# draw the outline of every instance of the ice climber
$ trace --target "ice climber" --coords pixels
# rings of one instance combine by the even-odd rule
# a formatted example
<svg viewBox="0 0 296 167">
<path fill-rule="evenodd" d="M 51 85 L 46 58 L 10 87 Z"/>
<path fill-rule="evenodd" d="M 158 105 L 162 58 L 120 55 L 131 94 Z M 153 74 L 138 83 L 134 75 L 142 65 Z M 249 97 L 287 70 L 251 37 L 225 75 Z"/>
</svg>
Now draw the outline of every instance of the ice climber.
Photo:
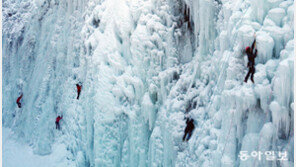
<svg viewBox="0 0 296 167">
<path fill-rule="evenodd" d="M 23 94 L 22 94 L 17 98 L 16 102 L 19 108 L 21 108 L 21 102 L 20 102 L 23 96 Z"/>
<path fill-rule="evenodd" d="M 60 123 L 59 125 L 60 120 L 64 117 L 62 116 L 58 116 L 56 119 L 55 123 L 56 125 L 56 129 L 60 130 Z"/>
<path fill-rule="evenodd" d="M 247 82 L 250 75 L 251 75 L 251 80 L 254 84 L 254 80 L 255 66 L 255 59 L 257 55 L 256 43 L 256 39 L 255 39 L 250 49 L 249 45 L 245 50 L 248 57 L 248 66 L 249 70 L 245 78 L 244 82 Z M 255 52 L 253 52 L 253 51 L 255 47 Z M 253 36 L 256 37 L 256 35 Z"/>
<path fill-rule="evenodd" d="M 80 94 L 82 86 L 81 84 L 76 84 L 77 90 L 78 96 L 77 94 L 77 99 L 79 99 Z"/>
<path fill-rule="evenodd" d="M 194 120 L 191 118 L 187 118 L 186 121 L 187 127 L 186 125 L 185 132 L 183 137 L 183 141 L 187 140 L 185 141 L 188 141 L 190 138 L 195 127 L 194 124 Z"/>
</svg>

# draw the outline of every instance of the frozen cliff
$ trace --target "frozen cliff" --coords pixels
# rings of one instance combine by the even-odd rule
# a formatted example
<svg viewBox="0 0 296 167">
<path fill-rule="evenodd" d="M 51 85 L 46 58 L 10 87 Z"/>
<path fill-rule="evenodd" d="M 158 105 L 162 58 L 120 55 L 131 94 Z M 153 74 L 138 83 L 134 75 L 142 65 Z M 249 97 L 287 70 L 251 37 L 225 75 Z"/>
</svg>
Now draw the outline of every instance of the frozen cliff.
<svg viewBox="0 0 296 167">
<path fill-rule="evenodd" d="M 22 0 L 3 0 L 3 44 L 2 48 L 3 52 L 3 126 L 11 130 L 16 141 L 25 143 L 31 147 L 36 155 L 47 156 L 57 152 L 55 148 L 58 144 L 65 146 L 64 154 L 69 166 L 86 167 L 120 166 L 139 167 L 151 166 L 178 167 L 184 166 L 211 167 L 247 167 L 251 166 L 266 167 L 277 166 L 290 167 L 294 165 L 294 86 L 294 1 L 290 0 L 129 0 Z M 243 82 L 247 71 L 247 57 L 243 52 L 246 46 L 250 46 L 254 39 L 256 33 L 258 55 L 256 59 L 254 81 Z M 195 127 L 191 139 L 187 142 L 182 141 L 186 115 L 194 119 Z M 287 153 L 286 160 L 267 160 L 263 154 L 267 151 Z M 60 132 L 55 129 L 55 118 L 59 115 L 63 115 Z M 83 84 L 80 99 L 76 100 L 76 83 Z M 246 160 L 242 160 L 239 156 L 241 152 L 248 152 L 251 156 Z M 23 93 L 21 109 L 17 107 L 16 100 Z M 262 158 L 253 154 L 263 152 Z"/>
</svg>

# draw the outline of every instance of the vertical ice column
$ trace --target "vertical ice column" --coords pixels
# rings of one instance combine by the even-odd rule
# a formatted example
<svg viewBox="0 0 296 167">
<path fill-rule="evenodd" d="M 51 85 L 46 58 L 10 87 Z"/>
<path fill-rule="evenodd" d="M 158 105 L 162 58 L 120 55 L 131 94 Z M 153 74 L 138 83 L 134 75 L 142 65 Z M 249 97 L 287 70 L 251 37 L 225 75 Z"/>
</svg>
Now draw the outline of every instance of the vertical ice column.
<svg viewBox="0 0 296 167">
<path fill-rule="evenodd" d="M 216 26 L 215 28 L 217 17 L 216 19 L 217 7 L 217 3 L 213 0 L 194 0 L 189 4 L 191 11 L 194 24 L 194 31 L 195 37 L 197 42 L 196 43 L 199 47 L 199 53 L 202 54 L 206 54 L 214 50 L 214 40 L 216 37 Z"/>
</svg>

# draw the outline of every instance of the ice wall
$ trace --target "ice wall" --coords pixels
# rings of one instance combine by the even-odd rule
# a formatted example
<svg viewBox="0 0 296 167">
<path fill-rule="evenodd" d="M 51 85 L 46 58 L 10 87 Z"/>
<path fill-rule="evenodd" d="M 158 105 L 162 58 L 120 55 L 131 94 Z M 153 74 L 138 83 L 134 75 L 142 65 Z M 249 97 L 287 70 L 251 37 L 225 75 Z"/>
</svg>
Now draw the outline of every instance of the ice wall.
<svg viewBox="0 0 296 167">
<path fill-rule="evenodd" d="M 3 6 L 3 124 L 11 129 L 34 148 L 36 154 L 50 154 L 53 143 L 65 143 L 70 154 L 67 158 L 71 160 L 78 166 L 255 166 L 292 166 L 294 158 L 293 146 L 294 104 L 293 84 L 294 54 L 293 36 L 294 2 L 290 0 L 241 0 L 237 1 L 225 0 L 169 0 L 165 1 L 149 0 L 130 1 L 126 0 L 50 1 L 36 0 L 31 2 L 23 1 L 5 0 Z M 289 161 L 259 161 L 252 158 L 242 162 L 238 157 L 239 151 L 267 151 L 287 151 Z M 256 62 L 255 84 L 242 82 L 247 72 L 247 60 L 243 53 L 244 48 L 252 43 L 256 31 L 258 55 Z M 185 126 L 185 117 L 189 115 L 195 120 L 195 129 L 188 143 L 182 142 Z M 56 131 L 54 122 L 57 115 L 64 115 L 61 124 L 62 131 Z M 83 85 L 80 99 L 76 100 L 76 85 L 79 81 Z M 17 108 L 15 101 L 22 91 L 24 95 L 21 109 Z"/>
<path fill-rule="evenodd" d="M 207 72 L 203 71 L 201 77 L 212 72 L 209 83 L 204 88 L 206 93 L 209 97 L 204 98 L 200 95 L 189 100 L 190 104 L 197 102 L 197 107 L 190 111 L 191 115 L 194 115 L 198 121 L 198 127 L 195 132 L 195 137 L 189 143 L 190 148 L 182 153 L 178 152 L 180 161 L 179 165 L 186 163 L 193 164 L 197 162 L 202 166 L 271 166 L 272 162 L 256 160 L 254 157 L 246 161 L 242 161 L 236 156 L 241 151 L 251 151 L 256 150 L 264 152 L 270 150 L 287 151 L 290 158 L 289 161 L 273 162 L 273 166 L 292 166 L 294 152 L 288 148 L 293 148 L 293 138 L 294 140 L 293 127 L 294 123 L 293 119 L 294 111 L 291 105 L 293 106 L 293 76 L 294 62 L 293 58 L 294 54 L 292 43 L 293 43 L 293 30 L 290 25 L 293 25 L 293 16 L 290 14 L 293 10 L 293 1 L 221 1 L 218 8 L 219 12 L 218 19 L 216 25 L 217 36 L 215 39 L 215 51 L 211 55 L 211 49 L 208 50 L 208 61 L 197 62 L 202 66 L 208 66 Z M 256 32 L 258 55 L 256 62 L 255 84 L 247 83 L 243 83 L 243 79 L 246 72 L 246 61 L 242 52 L 245 47 L 251 44 L 254 32 Z M 211 86 L 211 80 L 217 83 L 210 89 L 214 92 L 208 92 L 207 87 Z M 204 100 L 211 99 L 205 104 L 204 102 L 200 104 L 200 97 Z M 197 77 L 195 82 L 203 80 Z M 196 90 L 188 90 L 187 92 L 193 92 Z M 180 99 L 175 97 L 173 98 L 178 101 Z M 205 47 L 200 43 L 200 47 Z M 192 7 L 196 7 L 193 3 Z"/>
<path fill-rule="evenodd" d="M 55 117 L 59 114 L 64 114 L 65 120 L 67 120 L 68 115 L 65 111 L 71 107 L 71 101 L 75 95 L 75 86 L 74 84 L 78 74 L 82 72 L 78 68 L 83 62 L 83 58 L 79 56 L 81 41 L 80 35 L 84 2 L 82 1 L 74 1 L 71 3 L 64 1 L 35 1 L 31 2 L 27 1 L 8 1 L 3 2 L 3 85 L 3 125 L 10 127 L 17 132 L 22 139 L 33 145 L 35 153 L 42 154 L 49 154 L 51 151 L 51 145 L 61 133 L 57 132 L 54 125 Z M 24 106 L 20 109 L 15 106 L 16 98 L 23 92 L 22 104 Z M 73 114 L 68 116 L 74 117 Z"/>
</svg>

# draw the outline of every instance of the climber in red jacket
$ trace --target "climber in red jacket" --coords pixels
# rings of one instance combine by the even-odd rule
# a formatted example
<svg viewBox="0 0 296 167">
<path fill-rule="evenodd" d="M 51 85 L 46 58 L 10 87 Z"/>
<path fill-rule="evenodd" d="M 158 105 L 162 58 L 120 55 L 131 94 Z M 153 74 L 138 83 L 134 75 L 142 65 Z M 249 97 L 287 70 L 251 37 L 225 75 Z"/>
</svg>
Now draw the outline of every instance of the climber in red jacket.
<svg viewBox="0 0 296 167">
<path fill-rule="evenodd" d="M 59 121 L 64 117 L 62 116 L 58 116 L 56 119 L 55 125 L 56 123 L 56 129 L 60 130 L 60 126 Z"/>
<path fill-rule="evenodd" d="M 77 94 L 77 99 L 79 99 L 80 94 L 82 86 L 81 84 L 76 84 L 77 90 L 78 96 Z"/>
<path fill-rule="evenodd" d="M 23 94 L 22 94 L 17 98 L 16 102 L 19 108 L 21 108 L 21 102 L 20 102 L 23 96 Z"/>
<path fill-rule="evenodd" d="M 251 47 L 246 47 L 245 51 L 248 57 L 248 66 L 249 70 L 245 78 L 244 82 L 248 83 L 247 82 L 249 77 L 251 74 L 251 80 L 254 84 L 254 80 L 255 66 L 255 58 L 257 57 L 256 40 L 256 34 L 254 34 L 254 38 L 255 38 L 253 42 Z M 255 48 L 255 53 L 254 51 Z"/>
</svg>

